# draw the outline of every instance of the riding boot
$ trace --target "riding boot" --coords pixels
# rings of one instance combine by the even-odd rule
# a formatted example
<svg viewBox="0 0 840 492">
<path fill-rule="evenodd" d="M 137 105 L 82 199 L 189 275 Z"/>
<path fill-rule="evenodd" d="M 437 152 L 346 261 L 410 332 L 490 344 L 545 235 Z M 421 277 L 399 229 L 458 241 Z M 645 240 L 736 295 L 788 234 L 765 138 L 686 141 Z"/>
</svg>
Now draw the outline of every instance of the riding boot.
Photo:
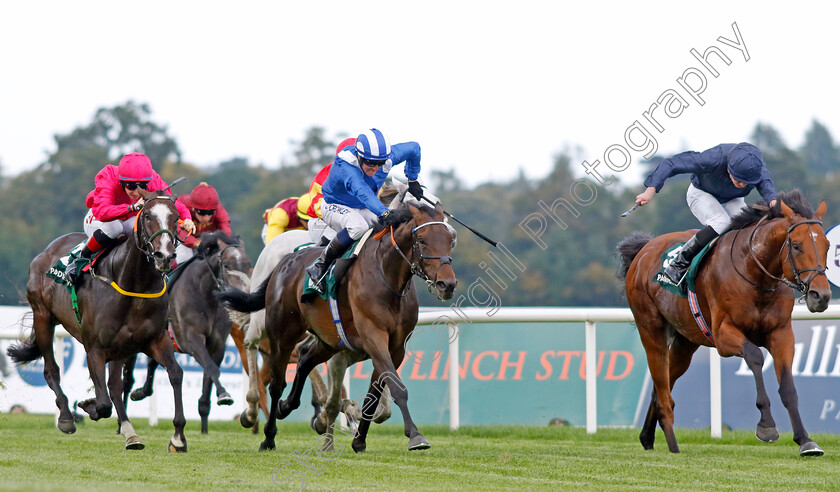
<svg viewBox="0 0 840 492">
<path fill-rule="evenodd" d="M 352 242 L 344 229 L 334 238 L 330 242 L 324 249 L 321 255 L 315 263 L 306 269 L 311 278 L 316 289 L 322 294 L 326 288 L 326 275 L 332 263 L 344 253 Z M 342 236 L 347 236 L 346 239 Z"/>
<path fill-rule="evenodd" d="M 681 284 L 693 258 L 719 234 L 710 226 L 707 226 L 698 232 L 684 244 L 677 257 L 665 268 L 664 273 L 676 286 Z"/>
<path fill-rule="evenodd" d="M 112 244 L 115 240 L 105 235 L 101 230 L 97 230 L 88 240 L 79 255 L 75 258 L 71 255 L 70 261 L 65 271 L 65 275 L 72 285 L 77 286 L 81 275 L 81 268 L 98 252 L 108 245 Z"/>
</svg>

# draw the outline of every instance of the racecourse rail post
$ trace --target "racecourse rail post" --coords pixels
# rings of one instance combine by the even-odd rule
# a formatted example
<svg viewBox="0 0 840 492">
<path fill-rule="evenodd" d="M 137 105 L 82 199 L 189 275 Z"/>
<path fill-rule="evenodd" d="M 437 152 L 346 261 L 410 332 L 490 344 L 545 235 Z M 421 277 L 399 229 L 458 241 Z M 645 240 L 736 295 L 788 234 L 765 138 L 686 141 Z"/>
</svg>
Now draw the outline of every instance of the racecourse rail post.
<svg viewBox="0 0 840 492">
<path fill-rule="evenodd" d="M 454 431 L 459 429 L 459 414 L 460 410 L 459 405 L 459 380 L 460 376 L 459 365 L 459 326 L 454 324 L 448 324 L 450 345 L 449 348 L 449 369 L 450 367 L 449 380 L 450 412 L 450 430 Z"/>
<path fill-rule="evenodd" d="M 715 347 L 709 347 L 709 351 L 710 357 L 709 361 L 710 377 L 710 412 L 711 434 L 712 438 L 722 438 L 722 406 L 721 383 L 721 358 Z"/>
<path fill-rule="evenodd" d="M 586 388 L 586 426 L 587 434 L 594 434 L 597 430 L 597 396 L 596 381 L 597 377 L 596 364 L 597 360 L 596 339 L 596 324 L 592 321 L 585 321 L 585 342 L 586 362 L 585 366 Z"/>
</svg>

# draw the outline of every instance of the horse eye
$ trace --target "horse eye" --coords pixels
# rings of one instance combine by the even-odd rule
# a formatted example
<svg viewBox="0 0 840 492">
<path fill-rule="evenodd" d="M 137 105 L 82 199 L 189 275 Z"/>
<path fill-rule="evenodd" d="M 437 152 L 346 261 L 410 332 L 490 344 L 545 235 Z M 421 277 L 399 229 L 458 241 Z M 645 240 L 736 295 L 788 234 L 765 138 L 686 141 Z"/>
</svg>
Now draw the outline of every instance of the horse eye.
<svg viewBox="0 0 840 492">
<path fill-rule="evenodd" d="M 795 251 L 799 252 L 801 249 L 799 244 L 797 243 L 792 243 L 792 249 Z"/>
<path fill-rule="evenodd" d="M 424 245 L 426 244 L 424 239 L 422 238 L 418 238 L 418 240 L 419 244 Z"/>
</svg>

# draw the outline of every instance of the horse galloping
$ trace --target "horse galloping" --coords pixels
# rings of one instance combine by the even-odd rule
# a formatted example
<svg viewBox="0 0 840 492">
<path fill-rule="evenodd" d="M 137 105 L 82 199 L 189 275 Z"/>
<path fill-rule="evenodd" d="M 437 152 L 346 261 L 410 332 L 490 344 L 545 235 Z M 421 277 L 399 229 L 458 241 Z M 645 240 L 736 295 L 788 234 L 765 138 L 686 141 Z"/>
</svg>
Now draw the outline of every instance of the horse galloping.
<svg viewBox="0 0 840 492">
<path fill-rule="evenodd" d="M 781 398 L 789 414 L 796 442 L 802 455 L 822 455 L 823 451 L 808 435 L 801 420 L 793 377 L 794 337 L 791 320 L 796 290 L 802 294 L 810 311 L 821 312 L 827 308 L 831 293 L 825 270 L 829 244 L 820 222 L 827 209 L 823 200 L 814 212 L 798 190 L 779 194 L 778 203 L 769 210 L 764 201 L 734 217 L 729 231 L 720 238 L 704 259 L 704 266 L 697 275 L 695 284 L 701 315 L 709 321 L 710 335 L 704 335 L 691 312 L 688 299 L 679 296 L 662 287 L 654 278 L 661 265 L 661 255 L 676 243 L 687 240 L 694 231 L 671 233 L 654 238 L 637 233 L 619 242 L 618 249 L 622 262 L 620 273 L 625 279 L 626 294 L 646 353 L 654 388 L 650 405 L 640 436 L 644 449 L 653 449 L 657 420 L 664 432 L 670 452 L 679 452 L 673 428 L 673 401 L 671 391 L 676 381 L 688 368 L 694 353 L 700 345 L 714 347 L 722 357 L 737 355 L 744 359 L 754 376 L 757 393 L 756 405 L 761 414 L 755 435 L 764 442 L 774 442 L 779 436 L 772 415 L 762 375 L 764 356 L 759 347 L 766 347 L 773 359 Z"/>
<path fill-rule="evenodd" d="M 250 261 L 239 236 L 229 237 L 222 231 L 202 234 L 200 244 L 196 249 L 196 256 L 186 265 L 176 281 L 172 280 L 170 303 L 170 320 L 175 342 L 179 351 L 193 356 L 204 370 L 202 394 L 197 405 L 201 421 L 201 433 L 207 433 L 211 387 L 216 384 L 217 405 L 232 405 L 233 399 L 220 382 L 220 368 L 226 349 L 226 343 L 232 324 L 227 312 L 219 304 L 213 293 L 229 287 L 248 289 L 250 282 Z M 157 364 L 154 360 L 149 360 L 145 385 L 131 393 L 131 399 L 135 401 L 141 400 L 152 394 L 155 371 Z M 133 370 L 135 359 L 130 358 L 123 372 L 125 393 L 129 392 L 134 383 Z"/>
<path fill-rule="evenodd" d="M 390 205 L 400 223 L 366 242 L 340 282 L 337 301 L 343 333 L 338 332 L 327 301 L 317 296 L 307 303 L 300 300 L 307 280 L 305 270 L 320 253 L 319 247 L 303 250 L 287 255 L 255 293 L 229 291 L 220 296 L 230 308 L 244 313 L 266 308 L 266 327 L 271 345 L 272 382 L 270 386 L 271 406 L 260 449 L 275 449 L 276 417 L 283 418 L 299 406 L 304 377 L 315 367 L 341 350 L 357 350 L 372 359 L 374 367 L 369 390 L 364 402 L 361 422 L 353 441 L 353 450 L 363 452 L 366 448 L 366 436 L 384 386 L 388 387 L 403 416 L 405 434 L 409 439 L 409 450 L 429 448 L 430 444 L 418 430 L 411 417 L 407 405 L 407 391 L 397 372 L 405 354 L 405 342 L 416 325 L 418 314 L 418 303 L 412 280 L 414 274 L 422 277 L 441 300 L 452 298 L 457 281 L 452 267 L 450 254 L 455 241 L 455 230 L 444 221 L 443 207 L 439 203 L 434 207 L 401 197 Z M 303 333 L 308 330 L 317 336 L 315 343 L 301 348 L 298 368 L 290 395 L 285 401 L 279 401 L 285 387 L 284 375 L 291 351 Z"/>
<path fill-rule="evenodd" d="M 175 360 L 173 347 L 166 330 L 169 296 L 163 274 L 169 271 L 175 252 L 179 214 L 172 198 L 162 193 L 139 190 L 146 203 L 136 217 L 135 230 L 131 237 L 98 260 L 90 270 L 97 275 L 81 275 L 77 289 L 79 321 L 74 310 L 71 295 L 66 288 L 44 275 L 56 262 L 87 237 L 82 233 L 71 233 L 57 238 L 31 262 L 26 295 L 33 312 L 33 331 L 29 339 L 9 348 L 8 353 L 18 363 L 44 358 L 44 373 L 46 381 L 56 396 L 56 403 L 60 411 L 57 426 L 64 433 L 73 433 L 76 429 L 67 399 L 60 386 L 60 377 L 52 345 L 56 323 L 62 324 L 68 332 L 84 346 L 91 379 L 94 385 L 95 397 L 79 403 L 92 420 L 109 417 L 114 406 L 127 449 L 141 449 L 145 447 L 127 417 L 122 397 L 123 383 L 120 373 L 124 360 L 142 351 L 166 368 L 174 391 L 175 413 L 173 421 L 175 432 L 168 445 L 170 451 L 186 452 L 187 444 L 183 431 L 185 424 L 182 402 L 182 370 Z M 106 390 L 105 363 L 110 363 Z"/>
</svg>

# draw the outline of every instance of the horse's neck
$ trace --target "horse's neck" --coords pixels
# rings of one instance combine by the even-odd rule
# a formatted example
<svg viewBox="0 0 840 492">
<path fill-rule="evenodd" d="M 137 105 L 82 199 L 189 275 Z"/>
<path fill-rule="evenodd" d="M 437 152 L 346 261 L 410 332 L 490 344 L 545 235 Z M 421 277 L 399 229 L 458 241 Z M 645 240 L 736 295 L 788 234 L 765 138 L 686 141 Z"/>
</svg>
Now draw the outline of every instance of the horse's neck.
<svg viewBox="0 0 840 492">
<path fill-rule="evenodd" d="M 407 282 L 411 281 L 412 274 L 411 266 L 394 247 L 389 237 L 385 236 L 379 241 L 382 245 L 379 249 L 385 251 L 378 255 L 377 260 L 380 264 L 385 277 L 391 286 L 401 292 L 405 287 Z M 412 261 L 412 237 L 409 233 L 406 240 L 396 241 L 397 246 L 409 261 Z M 395 234 L 398 231 L 394 230 L 391 234 Z"/>
<path fill-rule="evenodd" d="M 744 229 L 739 236 L 740 245 L 736 245 L 742 252 L 742 260 L 754 281 L 759 285 L 774 284 L 778 282 L 765 273 L 755 262 L 759 261 L 766 271 L 779 278 L 782 274 L 781 251 L 787 236 L 779 229 L 783 227 L 781 219 L 773 219 L 759 226 L 751 243 L 750 240 L 755 226 Z"/>
<path fill-rule="evenodd" d="M 154 264 L 147 259 L 145 253 L 138 247 L 133 234 L 128 240 L 116 247 L 114 252 L 111 256 L 110 266 L 112 279 L 123 289 L 137 291 L 142 291 L 147 288 L 160 288 L 160 276 L 155 269 Z M 150 270 L 155 273 L 150 275 Z"/>
</svg>

